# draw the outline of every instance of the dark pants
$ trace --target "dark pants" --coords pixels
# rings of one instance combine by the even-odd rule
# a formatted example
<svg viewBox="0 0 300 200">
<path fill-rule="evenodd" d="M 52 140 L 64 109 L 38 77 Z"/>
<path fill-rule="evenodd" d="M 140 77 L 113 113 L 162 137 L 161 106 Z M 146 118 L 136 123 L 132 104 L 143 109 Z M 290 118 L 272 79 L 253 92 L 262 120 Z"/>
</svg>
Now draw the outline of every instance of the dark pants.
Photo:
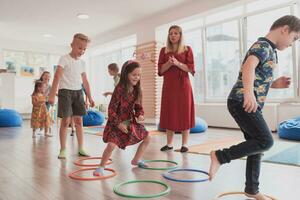
<svg viewBox="0 0 300 200">
<path fill-rule="evenodd" d="M 245 192 L 249 194 L 255 194 L 259 192 L 259 180 L 260 168 L 262 153 L 263 152 L 271 148 L 273 144 L 273 139 L 270 131 L 264 119 L 260 109 L 259 109 L 254 113 L 249 113 L 245 112 L 243 106 L 243 102 L 228 99 L 227 103 L 228 109 L 230 113 L 237 123 L 241 129 L 244 135 L 246 141 L 236 145 L 231 146 L 230 148 L 216 151 L 216 155 L 218 160 L 221 164 L 228 163 L 232 160 L 240 158 L 247 156 L 246 175 Z"/>
</svg>

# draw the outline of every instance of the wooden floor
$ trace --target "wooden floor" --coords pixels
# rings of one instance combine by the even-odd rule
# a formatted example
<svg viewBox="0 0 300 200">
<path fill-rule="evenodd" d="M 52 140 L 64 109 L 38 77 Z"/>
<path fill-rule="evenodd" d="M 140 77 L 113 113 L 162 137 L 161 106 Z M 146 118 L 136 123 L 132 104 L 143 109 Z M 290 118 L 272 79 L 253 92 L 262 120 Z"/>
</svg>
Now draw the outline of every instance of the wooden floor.
<svg viewBox="0 0 300 200">
<path fill-rule="evenodd" d="M 169 184 L 172 188 L 171 192 L 166 196 L 157 198 L 157 199 L 180 200 L 190 199 L 205 200 L 212 200 L 217 195 L 223 192 L 230 191 L 242 191 L 244 187 L 245 160 L 238 160 L 234 161 L 229 164 L 222 166 L 216 178 L 212 182 L 192 183 L 183 183 L 168 181 L 161 176 L 162 171 L 146 170 L 131 167 L 130 162 L 137 146 L 128 147 L 125 151 L 119 149 L 114 152 L 112 158 L 115 161 L 109 166 L 118 172 L 116 177 L 102 181 L 79 181 L 73 180 L 68 177 L 68 173 L 78 168 L 72 163 L 77 158 L 77 144 L 76 137 L 72 137 L 68 135 L 67 150 L 67 160 L 61 160 L 57 159 L 59 147 L 59 139 L 55 127 L 53 132 L 56 137 L 50 138 L 45 138 L 39 135 L 36 139 L 31 138 L 31 130 L 27 121 L 22 128 L 0 128 L 0 200 L 42 200 L 46 199 L 77 200 L 99 200 L 126 199 L 115 195 L 112 189 L 114 185 L 121 182 L 134 179 L 140 179 L 159 180 Z M 261 174 L 261 191 L 276 197 L 281 200 L 300 200 L 300 167 L 296 167 L 269 163 L 263 163 Z M 156 135 L 152 137 L 151 143 L 144 156 L 145 159 L 165 159 L 177 161 L 180 166 L 205 170 L 208 170 L 209 164 L 209 157 L 204 155 L 184 154 L 172 151 L 167 153 L 158 151 L 160 147 L 165 144 L 165 137 L 161 135 Z M 239 130 L 217 129 L 210 128 L 205 134 L 193 134 L 190 138 L 190 145 L 204 142 L 208 138 L 217 138 L 225 135 L 240 134 Z M 102 142 L 102 137 L 85 134 L 85 142 L 86 150 L 93 156 L 99 156 L 106 145 Z M 134 186 L 141 192 L 151 193 L 152 187 L 155 191 L 158 188 L 143 184 Z M 181 135 L 175 135 L 175 147 L 180 147 Z M 231 197 L 225 199 L 247 199 L 245 198 L 235 198 Z M 134 190 L 133 187 L 128 187 L 128 190 Z M 273 137 L 277 137 L 275 133 Z"/>
</svg>

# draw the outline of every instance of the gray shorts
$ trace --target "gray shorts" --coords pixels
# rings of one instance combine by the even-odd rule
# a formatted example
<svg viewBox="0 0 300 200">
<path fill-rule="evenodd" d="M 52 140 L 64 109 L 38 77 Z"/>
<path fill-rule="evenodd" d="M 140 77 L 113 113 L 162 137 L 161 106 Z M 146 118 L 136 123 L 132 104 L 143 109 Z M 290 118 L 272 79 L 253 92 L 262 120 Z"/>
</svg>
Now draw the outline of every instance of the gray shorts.
<svg viewBox="0 0 300 200">
<path fill-rule="evenodd" d="M 82 90 L 76 90 L 60 89 L 58 92 L 58 117 L 62 118 L 74 116 L 82 116 L 86 114 L 86 110 L 85 108 L 83 95 Z"/>
</svg>

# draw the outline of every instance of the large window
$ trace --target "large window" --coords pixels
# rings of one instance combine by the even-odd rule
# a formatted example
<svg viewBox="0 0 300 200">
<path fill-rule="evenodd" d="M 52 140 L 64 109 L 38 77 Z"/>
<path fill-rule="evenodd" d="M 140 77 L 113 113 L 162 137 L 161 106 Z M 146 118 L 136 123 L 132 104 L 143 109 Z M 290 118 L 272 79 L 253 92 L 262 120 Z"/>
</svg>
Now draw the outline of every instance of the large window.
<svg viewBox="0 0 300 200">
<path fill-rule="evenodd" d="M 238 21 L 236 20 L 212 26 L 206 28 L 206 54 L 205 52 L 206 60 L 206 78 L 207 88 L 206 93 L 207 99 L 224 99 L 228 96 L 229 92 L 237 78 L 238 70 L 240 66 L 239 55 L 240 55 L 239 40 L 239 28 Z"/>
<path fill-rule="evenodd" d="M 178 24 L 183 28 L 184 38 L 187 44 L 192 46 L 196 65 L 196 73 L 192 79 L 191 77 L 195 99 L 195 103 L 198 104 L 203 101 L 208 102 L 224 102 L 237 79 L 241 63 L 248 49 L 258 38 L 266 35 L 269 31 L 270 27 L 275 20 L 285 15 L 293 14 L 298 16 L 299 4 L 300 0 L 296 1 L 290 0 L 257 0 L 238 3 L 225 9 L 218 9 L 208 14 L 204 14 L 181 20 L 161 26 L 156 31 L 156 39 L 165 42 L 168 28 L 172 24 Z M 268 96 L 269 102 L 292 101 L 295 99 L 300 100 L 299 93 L 300 77 L 298 50 L 296 46 L 277 52 L 279 64 L 274 71 L 274 79 L 284 75 L 292 78 L 292 82 L 290 88 L 286 89 L 271 89 Z"/>
<path fill-rule="evenodd" d="M 204 100 L 204 81 L 203 62 L 202 41 L 201 36 L 202 38 L 202 29 L 198 29 L 198 30 L 188 32 L 184 34 L 184 37 L 187 45 L 191 46 L 193 53 L 194 57 L 195 69 L 196 72 L 194 76 L 190 76 L 191 84 L 192 82 L 193 91 L 195 102 L 203 102 Z"/>
<path fill-rule="evenodd" d="M 285 15 L 291 14 L 291 7 L 285 7 L 283 8 L 274 10 L 247 17 L 247 46 L 248 48 L 256 41 L 258 37 L 265 36 L 274 21 L 279 18 Z M 279 61 L 277 66 L 274 71 L 274 80 L 278 77 L 283 76 L 293 77 L 293 71 L 294 65 L 292 55 L 292 48 L 288 48 L 283 51 L 278 51 L 278 59 Z M 290 88 L 286 89 L 271 89 L 267 99 L 270 99 L 291 98 L 295 96 L 294 91 L 295 84 L 297 83 L 295 79 L 292 83 Z"/>
<path fill-rule="evenodd" d="M 89 64 L 90 68 L 89 69 L 89 77 L 92 87 L 93 96 L 96 102 L 102 104 L 108 104 L 111 98 L 105 97 L 103 95 L 104 92 L 112 92 L 114 89 L 113 77 L 108 74 L 107 66 L 111 63 L 117 63 L 119 67 L 121 73 L 121 68 L 124 62 L 130 59 L 133 59 L 136 48 L 136 37 L 129 37 L 103 45 L 92 50 L 92 56 L 90 57 Z"/>
</svg>

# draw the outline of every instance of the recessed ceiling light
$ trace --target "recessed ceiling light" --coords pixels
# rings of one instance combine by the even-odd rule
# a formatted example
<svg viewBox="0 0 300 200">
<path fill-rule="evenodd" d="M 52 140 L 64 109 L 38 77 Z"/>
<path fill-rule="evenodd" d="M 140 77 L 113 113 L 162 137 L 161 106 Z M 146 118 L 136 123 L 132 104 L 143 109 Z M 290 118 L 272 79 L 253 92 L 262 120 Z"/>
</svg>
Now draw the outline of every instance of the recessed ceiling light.
<svg viewBox="0 0 300 200">
<path fill-rule="evenodd" d="M 52 38 L 54 36 L 50 34 L 43 34 L 43 37 L 48 38 Z"/>
<path fill-rule="evenodd" d="M 77 18 L 82 19 L 89 19 L 89 15 L 81 13 L 79 13 L 78 15 L 77 13 Z"/>
</svg>

